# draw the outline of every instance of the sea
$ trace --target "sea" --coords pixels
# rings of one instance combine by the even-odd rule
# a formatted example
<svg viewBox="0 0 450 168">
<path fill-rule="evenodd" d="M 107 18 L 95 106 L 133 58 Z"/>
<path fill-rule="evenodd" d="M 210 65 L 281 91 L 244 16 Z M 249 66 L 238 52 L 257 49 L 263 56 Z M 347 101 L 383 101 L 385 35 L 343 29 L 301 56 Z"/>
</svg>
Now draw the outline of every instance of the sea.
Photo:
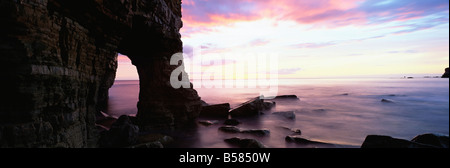
<svg viewBox="0 0 450 168">
<path fill-rule="evenodd" d="M 238 133 L 226 133 L 219 130 L 226 118 L 221 119 L 207 118 L 202 118 L 198 120 L 207 120 L 218 123 L 210 126 L 199 125 L 194 128 L 177 132 L 175 138 L 175 143 L 169 147 L 196 148 L 229 148 L 234 146 L 225 142 L 224 139 L 235 137 L 256 139 L 266 146 L 273 148 L 299 148 L 308 147 L 285 141 L 286 136 L 293 135 L 291 129 L 301 129 L 301 135 L 294 135 L 310 140 L 335 144 L 341 148 L 357 148 L 361 146 L 367 135 L 386 135 L 397 138 L 410 140 L 419 134 L 432 133 L 449 135 L 449 79 L 419 77 L 419 78 L 372 77 L 374 78 L 320 78 L 298 79 L 279 79 L 278 86 L 278 95 L 297 95 L 299 100 L 280 99 L 276 100 L 265 100 L 277 102 L 275 107 L 257 116 L 237 119 L 242 122 L 238 127 L 242 129 L 263 129 L 270 130 L 270 136 L 260 136 Z M 116 80 L 109 92 L 109 106 L 106 113 L 113 116 L 128 115 L 136 115 L 139 90 L 139 81 L 126 81 Z M 230 103 L 232 108 L 257 96 L 267 88 L 247 88 L 197 88 L 198 95 L 208 104 Z M 272 112 L 293 111 L 296 116 L 294 120 L 271 114 Z M 382 102 L 383 98 L 390 102 Z"/>
</svg>

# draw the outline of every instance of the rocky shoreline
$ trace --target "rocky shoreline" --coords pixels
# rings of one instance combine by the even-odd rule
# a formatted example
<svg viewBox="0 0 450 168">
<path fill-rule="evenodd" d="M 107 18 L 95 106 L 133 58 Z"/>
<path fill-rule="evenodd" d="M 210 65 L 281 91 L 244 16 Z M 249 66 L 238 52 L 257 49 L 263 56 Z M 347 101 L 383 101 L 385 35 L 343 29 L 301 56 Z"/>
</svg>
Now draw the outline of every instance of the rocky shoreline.
<svg viewBox="0 0 450 168">
<path fill-rule="evenodd" d="M 276 106 L 276 102 L 266 101 L 257 97 L 239 105 L 234 108 L 230 108 L 230 104 L 226 103 L 224 104 L 210 105 L 204 102 L 203 109 L 200 114 L 200 118 L 208 118 L 206 119 L 198 119 L 197 123 L 202 126 L 195 129 L 200 129 L 214 125 L 218 126 L 218 131 L 222 134 L 234 135 L 233 137 L 223 139 L 223 141 L 232 147 L 245 148 L 271 148 L 257 139 L 270 136 L 272 131 L 268 129 L 247 129 L 239 126 L 243 122 L 238 118 L 245 117 L 257 117 L 260 115 L 265 115 L 264 111 L 266 111 Z M 170 147 L 172 143 L 176 143 L 173 137 L 168 133 L 152 133 L 141 131 L 135 122 L 135 117 L 129 116 L 122 116 L 117 119 L 103 113 L 97 122 L 97 128 L 101 133 L 101 137 L 98 144 L 100 147 L 113 148 L 121 147 L 136 148 L 159 148 Z M 449 136 L 430 133 L 418 135 L 410 140 L 400 139 L 385 135 L 368 135 L 360 147 L 363 148 L 449 148 Z M 346 148 L 345 145 L 331 143 L 313 140 L 302 136 L 302 132 L 299 128 L 279 127 L 287 132 L 284 139 L 286 143 L 295 145 L 301 148 Z M 295 119 L 295 112 L 291 111 L 271 112 L 271 115 L 286 120 L 291 120 Z M 284 95 L 276 98 L 287 100 L 299 101 L 298 96 L 288 95 Z M 254 138 L 248 138 L 248 136 L 256 137 Z M 244 135 L 246 138 L 239 137 Z"/>
</svg>

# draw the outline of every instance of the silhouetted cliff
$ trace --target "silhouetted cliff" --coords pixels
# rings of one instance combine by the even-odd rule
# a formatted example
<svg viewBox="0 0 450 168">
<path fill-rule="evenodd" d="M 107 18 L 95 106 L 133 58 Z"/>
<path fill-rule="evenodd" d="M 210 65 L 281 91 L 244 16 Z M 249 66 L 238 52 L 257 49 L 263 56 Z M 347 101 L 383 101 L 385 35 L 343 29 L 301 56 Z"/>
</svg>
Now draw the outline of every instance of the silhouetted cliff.
<svg viewBox="0 0 450 168">
<path fill-rule="evenodd" d="M 198 114 L 201 103 L 196 91 L 192 89 L 174 89 L 169 85 L 170 74 L 176 67 L 168 64 L 172 54 L 183 51 L 179 31 L 182 26 L 181 15 L 181 0 L 19 0 L 2 0 L 0 6 L 0 21 L 2 25 L 0 31 L 0 77 L 2 81 L 2 91 L 0 105 L 0 147 L 82 147 L 95 146 L 98 137 L 95 128 L 95 114 L 104 108 L 107 102 L 108 90 L 113 84 L 117 67 L 117 52 L 128 55 L 138 70 L 140 79 L 140 91 L 138 107 L 139 126 L 144 129 L 172 129 L 192 121 Z"/>
</svg>

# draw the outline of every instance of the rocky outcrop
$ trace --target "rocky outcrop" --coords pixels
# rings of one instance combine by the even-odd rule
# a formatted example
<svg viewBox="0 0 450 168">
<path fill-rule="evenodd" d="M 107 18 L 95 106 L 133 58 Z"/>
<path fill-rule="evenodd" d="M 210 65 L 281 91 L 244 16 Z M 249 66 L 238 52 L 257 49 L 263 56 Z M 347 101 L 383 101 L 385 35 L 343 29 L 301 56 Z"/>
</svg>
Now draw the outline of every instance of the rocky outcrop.
<svg viewBox="0 0 450 168">
<path fill-rule="evenodd" d="M 260 99 L 260 97 L 255 97 L 257 98 L 254 98 L 237 106 L 230 110 L 230 115 L 234 117 L 247 117 L 257 115 L 259 115 L 262 111 L 270 109 L 274 107 L 275 106 L 275 102 L 264 102 L 264 99 Z"/>
<path fill-rule="evenodd" d="M 99 141 L 99 147 L 107 148 L 124 147 L 136 144 L 138 140 L 139 136 L 139 127 L 133 124 L 128 116 L 123 115 L 114 123 L 112 124 L 111 128 L 102 135 Z"/>
<path fill-rule="evenodd" d="M 224 104 L 208 105 L 202 106 L 201 113 L 200 112 L 200 117 L 206 117 L 223 118 L 227 118 L 229 114 L 230 106 L 229 102 Z"/>
<path fill-rule="evenodd" d="M 224 141 L 230 144 L 235 145 L 241 148 L 267 148 L 267 146 L 266 146 L 260 142 L 254 139 L 245 139 L 237 137 L 233 137 L 235 138 L 225 139 Z"/>
<path fill-rule="evenodd" d="M 295 143 L 304 147 L 322 148 L 335 148 L 336 146 L 336 145 L 328 143 L 316 141 L 310 140 L 296 136 L 286 136 L 285 139 L 286 142 L 290 142 Z"/>
<path fill-rule="evenodd" d="M 107 105 L 108 90 L 113 84 L 117 67 L 117 53 L 127 54 L 139 71 L 140 89 L 137 118 L 140 129 L 144 130 L 157 129 L 172 129 L 194 121 L 201 108 L 200 99 L 194 89 L 173 89 L 169 82 L 171 72 L 179 66 L 169 64 L 170 58 L 173 54 L 183 51 L 179 31 L 182 26 L 181 15 L 181 0 L 81 0 L 77 1 L 59 0 L 5 0 L 0 2 L 0 18 L 2 25 L 0 32 L 0 76 L 4 90 L 1 95 L 0 108 L 0 147 L 94 147 L 98 138 L 98 134 L 95 128 L 95 115 Z"/>
<path fill-rule="evenodd" d="M 221 126 L 223 127 L 219 127 L 219 131 L 220 130 L 224 132 L 231 133 L 239 133 L 250 134 L 258 136 L 266 136 L 270 135 L 270 130 L 266 129 L 250 129 L 246 130 L 233 126 Z"/>
<path fill-rule="evenodd" d="M 447 69 L 446 67 L 445 72 L 442 76 L 442 78 L 450 78 L 450 70 L 448 67 Z"/>
<path fill-rule="evenodd" d="M 442 135 L 429 133 L 427 134 L 425 134 L 419 135 L 415 137 L 410 141 L 423 144 L 426 144 L 440 148 L 449 148 L 449 136 Z"/>
<path fill-rule="evenodd" d="M 288 111 L 284 112 L 275 112 L 271 114 L 276 115 L 287 119 L 294 120 L 295 120 L 296 116 L 294 112 L 295 111 Z"/>
<path fill-rule="evenodd" d="M 381 135 L 368 135 L 364 141 L 361 147 L 362 148 L 448 148 L 449 139 L 448 136 L 439 135 L 433 134 L 422 134 L 424 135 L 419 135 L 412 139 L 411 141 L 403 139 L 394 138 L 389 136 Z"/>
</svg>

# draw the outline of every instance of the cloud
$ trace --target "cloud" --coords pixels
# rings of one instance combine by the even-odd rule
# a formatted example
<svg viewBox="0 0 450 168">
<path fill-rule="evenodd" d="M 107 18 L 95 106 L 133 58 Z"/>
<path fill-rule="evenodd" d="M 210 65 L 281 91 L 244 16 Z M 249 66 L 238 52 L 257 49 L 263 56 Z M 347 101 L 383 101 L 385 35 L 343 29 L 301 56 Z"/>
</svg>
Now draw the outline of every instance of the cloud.
<svg viewBox="0 0 450 168">
<path fill-rule="evenodd" d="M 324 42 L 322 43 L 302 43 L 293 45 L 294 48 L 319 48 L 326 47 L 338 44 L 335 42 Z"/>
<path fill-rule="evenodd" d="M 367 24 L 378 24 L 395 21 L 402 21 L 421 18 L 435 14 L 445 15 L 448 23 L 448 0 L 386 0 L 382 1 L 378 0 L 319 0 L 309 1 L 287 0 L 233 0 L 221 1 L 199 0 L 190 0 L 183 3 L 183 18 L 186 27 L 206 27 L 231 24 L 235 22 L 255 20 L 263 18 L 273 18 L 279 20 L 292 20 L 302 24 L 322 24 L 328 27 L 341 26 L 356 24 L 362 25 Z M 445 18 L 441 21 L 445 22 Z M 201 31 L 201 28 L 196 31 Z"/>
<path fill-rule="evenodd" d="M 259 39 L 256 39 L 250 42 L 249 45 L 250 46 L 263 46 L 271 42 L 270 41 L 270 40 L 258 38 Z"/>
<path fill-rule="evenodd" d="M 302 70 L 302 68 L 286 68 L 284 69 L 280 69 L 278 70 L 278 74 L 284 75 L 295 74 L 297 72 Z"/>
</svg>

